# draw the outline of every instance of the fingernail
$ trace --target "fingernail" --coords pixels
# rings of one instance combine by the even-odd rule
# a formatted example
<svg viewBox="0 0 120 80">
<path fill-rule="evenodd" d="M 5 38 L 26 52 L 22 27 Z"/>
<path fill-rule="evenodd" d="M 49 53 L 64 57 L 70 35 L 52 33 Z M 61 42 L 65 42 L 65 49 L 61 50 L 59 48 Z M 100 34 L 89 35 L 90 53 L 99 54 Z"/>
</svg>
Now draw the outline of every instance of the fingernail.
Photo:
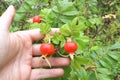
<svg viewBox="0 0 120 80">
<path fill-rule="evenodd" d="M 6 9 L 8 9 L 15 8 L 13 7 L 15 6 L 11 5 Z"/>
</svg>

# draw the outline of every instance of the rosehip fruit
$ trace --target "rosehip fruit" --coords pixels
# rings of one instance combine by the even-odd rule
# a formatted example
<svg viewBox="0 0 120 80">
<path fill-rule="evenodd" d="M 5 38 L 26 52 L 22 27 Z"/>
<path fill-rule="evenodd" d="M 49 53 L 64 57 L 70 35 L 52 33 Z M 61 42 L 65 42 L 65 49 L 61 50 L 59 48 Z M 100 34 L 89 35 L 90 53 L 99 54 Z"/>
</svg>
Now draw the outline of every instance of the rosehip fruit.
<svg viewBox="0 0 120 80">
<path fill-rule="evenodd" d="M 55 52 L 55 50 L 54 45 L 53 45 L 49 43 L 44 43 L 42 44 L 41 44 L 40 48 L 41 54 L 45 56 L 54 54 Z"/>
<path fill-rule="evenodd" d="M 70 54 L 73 54 L 78 48 L 77 43 L 75 42 L 66 42 L 64 45 L 64 50 Z"/>
<path fill-rule="evenodd" d="M 37 15 L 33 17 L 33 22 L 36 23 L 34 22 L 40 23 L 41 21 L 41 17 Z"/>
</svg>

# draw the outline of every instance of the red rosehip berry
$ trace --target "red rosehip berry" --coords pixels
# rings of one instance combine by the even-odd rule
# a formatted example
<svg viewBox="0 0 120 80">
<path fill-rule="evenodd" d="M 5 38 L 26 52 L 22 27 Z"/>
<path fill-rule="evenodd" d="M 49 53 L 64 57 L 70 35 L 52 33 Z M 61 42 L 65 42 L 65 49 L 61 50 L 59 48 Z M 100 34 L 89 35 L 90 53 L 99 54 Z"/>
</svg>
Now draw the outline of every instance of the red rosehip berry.
<svg viewBox="0 0 120 80">
<path fill-rule="evenodd" d="M 55 52 L 55 50 L 54 45 L 53 45 L 49 43 L 44 43 L 42 44 L 41 44 L 40 48 L 41 54 L 45 56 L 54 54 Z"/>
<path fill-rule="evenodd" d="M 40 16 L 37 15 L 33 17 L 33 23 L 38 22 L 36 23 L 40 23 L 42 21 Z"/>
<path fill-rule="evenodd" d="M 74 54 L 74 53 L 78 48 L 77 43 L 75 42 L 66 42 L 64 46 L 64 50 L 68 53 L 70 54 Z"/>
</svg>

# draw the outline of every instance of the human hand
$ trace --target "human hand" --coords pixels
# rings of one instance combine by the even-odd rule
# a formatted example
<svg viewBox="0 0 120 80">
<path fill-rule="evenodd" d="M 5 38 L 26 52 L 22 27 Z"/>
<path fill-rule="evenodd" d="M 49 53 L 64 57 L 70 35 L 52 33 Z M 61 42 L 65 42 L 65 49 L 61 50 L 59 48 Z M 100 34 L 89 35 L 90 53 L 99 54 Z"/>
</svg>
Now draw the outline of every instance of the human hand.
<svg viewBox="0 0 120 80">
<path fill-rule="evenodd" d="M 10 6 L 6 11 L 0 18 L 0 80 L 35 80 L 44 78 L 48 78 L 62 76 L 64 73 L 63 69 L 59 68 L 54 69 L 50 69 L 38 68 L 39 67 L 44 67 L 49 65 L 44 61 L 45 60 L 39 61 L 39 57 L 34 57 L 36 56 L 40 56 L 40 52 L 39 50 L 40 44 L 32 44 L 33 41 L 39 40 L 45 37 L 43 35 L 39 33 L 39 29 L 26 31 L 21 31 L 13 33 L 9 33 L 9 28 L 11 24 L 13 18 L 15 14 L 15 11 L 13 6 Z M 55 67 L 64 66 L 68 66 L 70 64 L 70 60 L 67 58 L 49 58 L 49 60 L 52 66 L 57 66 Z M 53 29 L 51 34 L 55 34 L 53 33 L 60 30 L 57 29 Z M 35 68 L 37 69 L 32 69 Z"/>
</svg>

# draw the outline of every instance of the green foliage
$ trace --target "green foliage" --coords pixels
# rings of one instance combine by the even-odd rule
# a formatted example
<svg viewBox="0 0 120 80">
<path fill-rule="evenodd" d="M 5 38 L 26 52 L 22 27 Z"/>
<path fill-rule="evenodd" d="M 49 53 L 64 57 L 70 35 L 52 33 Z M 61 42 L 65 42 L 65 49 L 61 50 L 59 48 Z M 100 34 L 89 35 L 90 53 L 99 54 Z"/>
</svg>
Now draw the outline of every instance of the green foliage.
<svg viewBox="0 0 120 80">
<path fill-rule="evenodd" d="M 41 24 L 40 25 L 40 33 L 43 34 L 49 34 L 51 30 L 51 26 L 48 24 L 43 24 L 45 23 Z"/>
<path fill-rule="evenodd" d="M 95 50 L 91 50 L 92 55 L 91 53 L 90 55 L 91 57 L 97 67 L 96 72 L 97 70 L 98 80 L 111 80 L 112 79 L 113 80 L 117 74 L 118 76 L 120 72 L 119 70 L 120 64 L 119 65 L 120 55 L 119 56 L 120 52 L 118 52 L 115 50 L 119 48 L 115 47 L 118 46 L 120 43 L 112 45 L 112 49 L 111 46 L 108 46 L 103 48 L 99 48 Z M 117 46 L 114 46 L 115 45 Z M 119 49 L 120 51 L 120 48 Z"/>
<path fill-rule="evenodd" d="M 24 20 L 27 16 L 25 15 L 28 13 L 33 13 L 31 12 L 32 10 L 32 5 L 35 5 L 35 2 L 32 2 L 35 0 L 29 0 L 25 2 L 21 5 L 21 7 L 16 11 L 16 15 L 14 21 L 17 22 Z"/>
<path fill-rule="evenodd" d="M 55 46 L 58 50 L 60 47 L 60 52 L 58 52 L 62 55 L 56 55 L 59 56 L 63 55 L 66 56 L 66 52 L 63 50 L 63 46 L 66 41 L 70 38 L 78 44 L 78 50 L 74 53 L 76 54 L 74 60 L 71 61 L 71 65 L 67 67 L 64 67 L 65 72 L 64 76 L 58 78 L 46 79 L 42 79 L 45 80 L 119 80 L 120 72 L 120 36 L 119 38 L 120 32 L 120 5 L 119 7 L 120 1 L 118 0 L 28 0 L 24 1 L 14 0 L 8 0 L 4 1 L 2 0 L 0 3 L 0 14 L 2 14 L 5 9 L 6 9 L 8 5 L 12 4 L 15 5 L 16 9 L 16 15 L 11 28 L 10 31 L 13 32 L 21 30 L 39 28 L 41 34 L 47 34 L 47 35 L 47 37 L 43 40 L 47 40 L 48 37 L 50 37 L 51 41 Z M 42 17 L 42 22 L 40 23 L 31 23 L 27 22 L 28 19 L 32 19 L 33 15 L 38 15 Z M 53 28 L 60 28 L 60 34 L 56 33 L 51 38 L 48 34 L 51 30 L 51 26 Z M 103 16 L 111 14 L 112 14 L 116 16 L 116 18 L 109 18 L 111 17 L 103 18 Z"/>
</svg>

